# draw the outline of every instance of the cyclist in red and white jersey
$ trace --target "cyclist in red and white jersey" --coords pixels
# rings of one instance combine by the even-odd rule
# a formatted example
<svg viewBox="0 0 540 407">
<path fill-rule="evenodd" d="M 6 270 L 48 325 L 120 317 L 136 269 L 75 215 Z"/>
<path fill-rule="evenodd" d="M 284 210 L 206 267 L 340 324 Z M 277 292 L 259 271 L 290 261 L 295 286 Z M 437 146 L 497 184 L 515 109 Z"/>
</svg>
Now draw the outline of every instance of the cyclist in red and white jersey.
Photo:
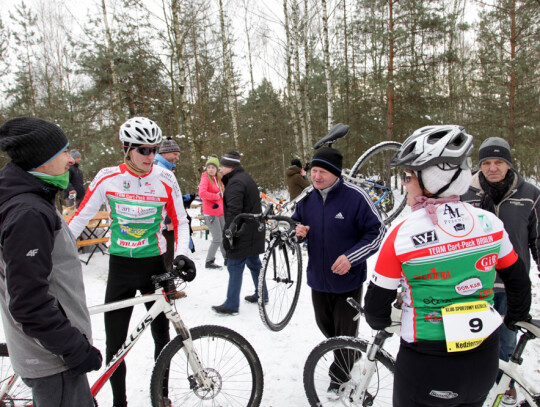
<svg viewBox="0 0 540 407">
<path fill-rule="evenodd" d="M 397 356 L 393 398 L 393 407 L 432 406 L 481 406 L 496 379 L 498 368 L 498 327 L 503 321 L 492 307 L 495 268 L 504 280 L 508 294 L 508 312 L 505 318 L 506 326 L 512 326 L 515 321 L 528 319 L 531 300 L 530 281 L 523 262 L 515 252 L 501 221 L 493 214 L 459 201 L 459 196 L 468 189 L 472 175 L 466 160 L 472 149 L 472 138 L 461 126 L 424 126 L 406 140 L 392 159 L 391 166 L 406 167 L 405 185 L 408 194 L 407 201 L 412 209 L 412 214 L 388 234 L 380 252 L 365 299 L 366 320 L 373 329 L 381 329 L 390 325 L 391 304 L 395 298 L 398 286 L 403 286 L 401 345 Z"/>
<path fill-rule="evenodd" d="M 184 275 L 186 282 L 194 278 L 195 266 L 189 258 L 189 227 L 180 189 L 173 172 L 153 164 L 157 148 L 162 140 L 161 129 L 151 119 L 136 117 L 126 121 L 120 128 L 120 139 L 123 144 L 124 164 L 100 170 L 90 185 L 83 201 L 69 224 L 72 234 L 77 238 L 104 203 L 109 214 L 110 222 L 109 271 L 105 299 L 105 303 L 133 298 L 138 290 L 143 294 L 154 291 L 150 276 L 165 273 L 164 254 L 167 250 L 166 240 L 161 231 L 165 229 L 165 217 L 170 217 L 174 228 L 175 246 L 174 265 L 184 264 L 183 270 L 193 272 Z M 126 340 L 132 308 L 105 313 L 106 349 L 107 364 Z M 126 366 L 123 361 L 110 379 L 113 392 L 113 407 L 123 407 L 127 405 L 125 385 Z M 151 329 L 155 344 L 155 358 L 169 341 L 168 319 L 162 313 L 152 322 Z"/>
</svg>

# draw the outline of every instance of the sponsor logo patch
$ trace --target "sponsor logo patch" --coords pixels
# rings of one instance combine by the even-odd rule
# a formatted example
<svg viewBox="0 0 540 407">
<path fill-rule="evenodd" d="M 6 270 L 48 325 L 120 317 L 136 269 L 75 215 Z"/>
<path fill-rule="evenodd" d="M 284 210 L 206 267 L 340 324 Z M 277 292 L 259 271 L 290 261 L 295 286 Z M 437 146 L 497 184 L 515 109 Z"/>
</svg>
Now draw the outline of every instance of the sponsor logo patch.
<svg viewBox="0 0 540 407">
<path fill-rule="evenodd" d="M 416 235 L 411 236 L 411 239 L 415 247 L 419 247 L 424 246 L 429 244 L 438 243 L 439 240 L 435 230 L 431 230 L 431 231 L 424 232 Z"/>
<path fill-rule="evenodd" d="M 452 399 L 458 397 L 458 393 L 457 393 L 450 391 L 445 391 L 431 390 L 429 394 L 430 396 L 442 399 Z"/>
<path fill-rule="evenodd" d="M 475 264 L 475 268 L 480 271 L 485 272 L 491 271 L 493 268 L 497 263 L 498 259 L 498 255 L 493 253 L 484 256 L 478 260 Z"/>
<path fill-rule="evenodd" d="M 26 255 L 28 257 L 33 257 L 38 254 L 39 249 L 32 249 L 28 251 Z"/>
<path fill-rule="evenodd" d="M 450 271 L 439 272 L 434 268 L 432 268 L 428 274 L 420 275 L 414 275 L 414 279 L 433 280 L 443 280 L 450 279 L 451 275 Z"/>
<path fill-rule="evenodd" d="M 483 287 L 482 283 L 480 279 L 475 277 L 476 278 L 471 278 L 464 281 L 455 286 L 455 290 L 457 294 L 462 295 L 464 296 L 473 294 L 482 289 Z"/>
<path fill-rule="evenodd" d="M 434 324 L 438 324 L 442 322 L 442 317 L 441 313 L 437 312 L 432 312 L 430 313 L 424 317 L 425 321 Z"/>
</svg>

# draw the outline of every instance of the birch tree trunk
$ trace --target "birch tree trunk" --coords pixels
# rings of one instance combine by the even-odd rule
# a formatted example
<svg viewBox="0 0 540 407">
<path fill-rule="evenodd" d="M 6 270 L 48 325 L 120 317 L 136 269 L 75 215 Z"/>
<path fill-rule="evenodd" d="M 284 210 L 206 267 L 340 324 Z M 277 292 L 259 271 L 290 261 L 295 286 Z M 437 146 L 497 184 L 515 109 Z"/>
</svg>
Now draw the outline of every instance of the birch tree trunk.
<svg viewBox="0 0 540 407">
<path fill-rule="evenodd" d="M 193 133 L 193 126 L 191 116 L 191 111 L 186 94 L 186 85 L 187 81 L 184 57 L 183 53 L 186 37 L 188 30 L 184 30 L 180 28 L 181 5 L 181 0 L 172 0 L 171 4 L 172 12 L 172 22 L 175 45 L 176 62 L 179 74 L 179 83 L 178 85 L 180 94 L 181 110 L 181 120 L 177 121 L 178 125 L 178 131 L 179 135 L 184 134 L 187 138 L 191 156 L 191 163 L 193 171 L 193 176 L 187 178 L 196 184 L 199 171 L 197 164 L 198 156 L 194 142 L 195 136 Z"/>
<path fill-rule="evenodd" d="M 294 57 L 294 69 L 295 99 L 298 113 L 298 117 L 300 125 L 302 138 L 302 158 L 305 162 L 307 158 L 307 144 L 308 146 L 307 137 L 307 132 L 305 118 L 304 107 L 302 103 L 303 94 L 302 83 L 300 73 L 300 35 L 301 32 L 299 20 L 299 12 L 298 1 L 294 0 L 294 3 L 292 7 L 293 25 L 293 41 L 292 41 Z"/>
<path fill-rule="evenodd" d="M 295 99 L 294 93 L 293 80 L 292 58 L 291 51 L 292 44 L 291 37 L 291 32 L 289 22 L 289 12 L 287 4 L 287 0 L 284 0 L 283 4 L 284 10 L 284 26 L 286 34 L 286 40 L 285 49 L 287 73 L 287 101 L 290 111 L 292 119 L 292 127 L 295 143 L 296 153 L 303 158 L 303 154 L 302 145 L 298 128 L 299 122 L 293 100 Z"/>
<path fill-rule="evenodd" d="M 118 79 L 115 62 L 114 61 L 114 44 L 108 21 L 107 9 L 105 0 L 102 0 L 101 4 L 107 44 L 107 55 L 109 66 L 111 70 L 112 86 L 111 93 L 112 91 L 112 100 L 113 104 L 112 109 L 114 123 L 116 128 L 119 129 L 120 125 L 124 120 L 121 103 L 120 93 L 118 85 Z"/>
<path fill-rule="evenodd" d="M 222 0 L 219 0 L 220 15 L 220 19 L 222 39 L 223 64 L 224 68 L 225 88 L 226 88 L 229 111 L 231 116 L 231 121 L 233 133 L 234 146 L 238 151 L 239 147 L 239 142 L 238 123 L 235 100 L 234 99 L 232 78 L 233 78 L 230 54 L 228 50 L 228 38 L 225 25 L 225 20 Z"/>
<path fill-rule="evenodd" d="M 311 124 L 311 106 L 310 77 L 310 65 L 311 57 L 309 43 L 310 20 L 309 15 L 308 0 L 304 0 L 304 18 L 305 20 L 303 36 L 304 35 L 304 86 L 304 103 L 306 128 L 307 136 L 307 140 L 304 141 L 305 148 L 309 151 L 309 147 L 313 144 L 313 134 Z M 310 157 L 303 157 L 307 160 Z"/>
<path fill-rule="evenodd" d="M 393 140 L 393 129 L 394 107 L 394 70 L 393 66 L 394 60 L 394 32 L 393 9 L 393 4 L 394 0 L 388 0 L 389 9 L 388 22 L 388 34 L 389 38 L 388 49 L 388 61 L 387 84 L 387 123 L 386 140 Z"/>
<path fill-rule="evenodd" d="M 252 93 L 255 89 L 254 79 L 253 72 L 252 55 L 251 46 L 250 33 L 248 23 L 248 0 L 244 0 L 244 18 L 245 32 L 247 41 L 248 57 L 249 69 L 251 89 Z"/>
<path fill-rule="evenodd" d="M 323 51 L 325 71 L 326 84 L 327 92 L 327 123 L 328 130 L 329 132 L 333 125 L 333 90 L 331 78 L 331 73 L 329 43 L 328 26 L 328 22 L 327 7 L 326 0 L 321 0 L 323 16 L 322 18 L 323 22 Z"/>
</svg>

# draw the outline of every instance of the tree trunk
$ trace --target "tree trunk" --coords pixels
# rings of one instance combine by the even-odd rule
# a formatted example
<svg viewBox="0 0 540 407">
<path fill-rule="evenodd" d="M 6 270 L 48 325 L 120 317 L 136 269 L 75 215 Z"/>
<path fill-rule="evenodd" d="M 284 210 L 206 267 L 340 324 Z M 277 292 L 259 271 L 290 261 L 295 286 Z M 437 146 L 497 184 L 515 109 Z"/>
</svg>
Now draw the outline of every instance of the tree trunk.
<svg viewBox="0 0 540 407">
<path fill-rule="evenodd" d="M 511 26 L 510 41 L 510 70 L 509 93 L 509 137 L 510 145 L 515 145 L 515 105 L 517 81 L 516 80 L 516 69 L 515 65 L 517 36 L 516 31 L 516 0 L 512 0 L 510 8 L 510 22 Z"/>
<path fill-rule="evenodd" d="M 309 12 L 308 4 L 308 0 L 304 0 L 304 17 L 305 21 L 304 28 L 304 86 L 303 84 L 304 92 L 304 103 L 307 138 L 306 142 L 304 144 L 309 152 L 310 147 L 313 143 L 313 135 L 311 121 L 311 103 L 310 80 L 310 63 L 311 59 L 309 43 L 309 25 L 308 10 Z M 303 157 L 307 160 L 310 157 Z"/>
<path fill-rule="evenodd" d="M 393 140 L 393 129 L 394 107 L 394 78 L 393 74 L 394 52 L 394 32 L 393 9 L 393 0 L 388 0 L 389 9 L 388 32 L 389 37 L 388 60 L 387 87 L 387 123 L 386 140 Z"/>
<path fill-rule="evenodd" d="M 223 63 L 224 68 L 225 88 L 226 88 L 229 111 L 231 117 L 231 121 L 233 133 L 234 146 L 238 151 L 239 147 L 239 143 L 238 122 L 235 102 L 233 92 L 232 73 L 232 69 L 230 57 L 228 49 L 228 43 L 223 6 L 222 0 L 219 0 L 220 18 L 222 41 Z"/>
<path fill-rule="evenodd" d="M 191 116 L 191 111 L 186 94 L 186 82 L 187 82 L 183 49 L 185 41 L 185 34 L 188 30 L 181 30 L 180 25 L 180 17 L 181 13 L 180 6 L 180 0 L 172 0 L 171 6 L 172 8 L 173 30 L 175 43 L 175 49 L 176 61 L 179 72 L 179 87 L 181 107 L 181 120 L 177 130 L 179 135 L 183 134 L 187 137 L 187 141 L 191 152 L 191 161 L 193 172 L 193 177 L 187 177 L 196 184 L 199 171 L 197 164 L 198 160 L 198 155 L 195 147 L 192 121 Z"/>
<path fill-rule="evenodd" d="M 114 44 L 109 26 L 105 0 L 102 0 L 102 10 L 105 29 L 105 35 L 106 33 L 108 55 L 107 55 L 109 66 L 111 70 L 113 105 L 113 118 L 116 128 L 119 129 L 120 125 L 124 120 L 122 113 L 121 99 L 118 84 L 118 78 L 116 70 L 116 66 L 114 60 Z"/>
<path fill-rule="evenodd" d="M 327 123 L 328 131 L 330 131 L 333 126 L 333 100 L 334 98 L 331 77 L 330 55 L 329 46 L 328 23 L 327 7 L 326 0 L 321 0 L 323 15 L 323 49 L 325 72 L 326 83 L 327 103 Z"/>
<path fill-rule="evenodd" d="M 300 40 L 300 30 L 298 2 L 299 1 L 295 0 L 292 8 L 293 24 L 293 42 L 292 40 L 294 56 L 294 80 L 295 90 L 294 94 L 298 113 L 298 120 L 299 120 L 302 138 L 302 147 L 301 152 L 303 161 L 307 159 L 307 132 L 305 119 L 304 107 L 302 101 L 303 98 L 302 93 L 303 92 L 300 71 L 300 58 L 299 54 Z"/>
<path fill-rule="evenodd" d="M 291 51 L 292 44 L 291 37 L 291 32 L 289 24 L 289 13 L 287 5 L 287 0 L 284 0 L 283 4 L 284 10 L 284 27 L 286 34 L 286 42 L 285 49 L 287 73 L 287 100 L 292 120 L 292 128 L 295 142 L 296 154 L 297 154 L 303 157 L 302 145 L 298 128 L 299 123 L 296 110 L 293 99 L 295 99 L 293 85 L 293 75 Z"/>
</svg>

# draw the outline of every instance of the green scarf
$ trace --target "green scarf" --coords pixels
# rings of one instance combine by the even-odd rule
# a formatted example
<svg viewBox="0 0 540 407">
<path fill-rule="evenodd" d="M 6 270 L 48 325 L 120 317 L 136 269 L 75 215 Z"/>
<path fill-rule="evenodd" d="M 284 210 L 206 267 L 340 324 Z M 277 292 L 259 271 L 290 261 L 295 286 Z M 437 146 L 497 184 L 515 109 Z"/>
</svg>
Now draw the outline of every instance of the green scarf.
<svg viewBox="0 0 540 407">
<path fill-rule="evenodd" d="M 63 190 L 67 188 L 69 184 L 69 171 L 66 171 L 64 174 L 55 176 L 39 172 L 33 171 L 27 171 L 36 177 L 49 184 L 59 188 Z"/>
</svg>

